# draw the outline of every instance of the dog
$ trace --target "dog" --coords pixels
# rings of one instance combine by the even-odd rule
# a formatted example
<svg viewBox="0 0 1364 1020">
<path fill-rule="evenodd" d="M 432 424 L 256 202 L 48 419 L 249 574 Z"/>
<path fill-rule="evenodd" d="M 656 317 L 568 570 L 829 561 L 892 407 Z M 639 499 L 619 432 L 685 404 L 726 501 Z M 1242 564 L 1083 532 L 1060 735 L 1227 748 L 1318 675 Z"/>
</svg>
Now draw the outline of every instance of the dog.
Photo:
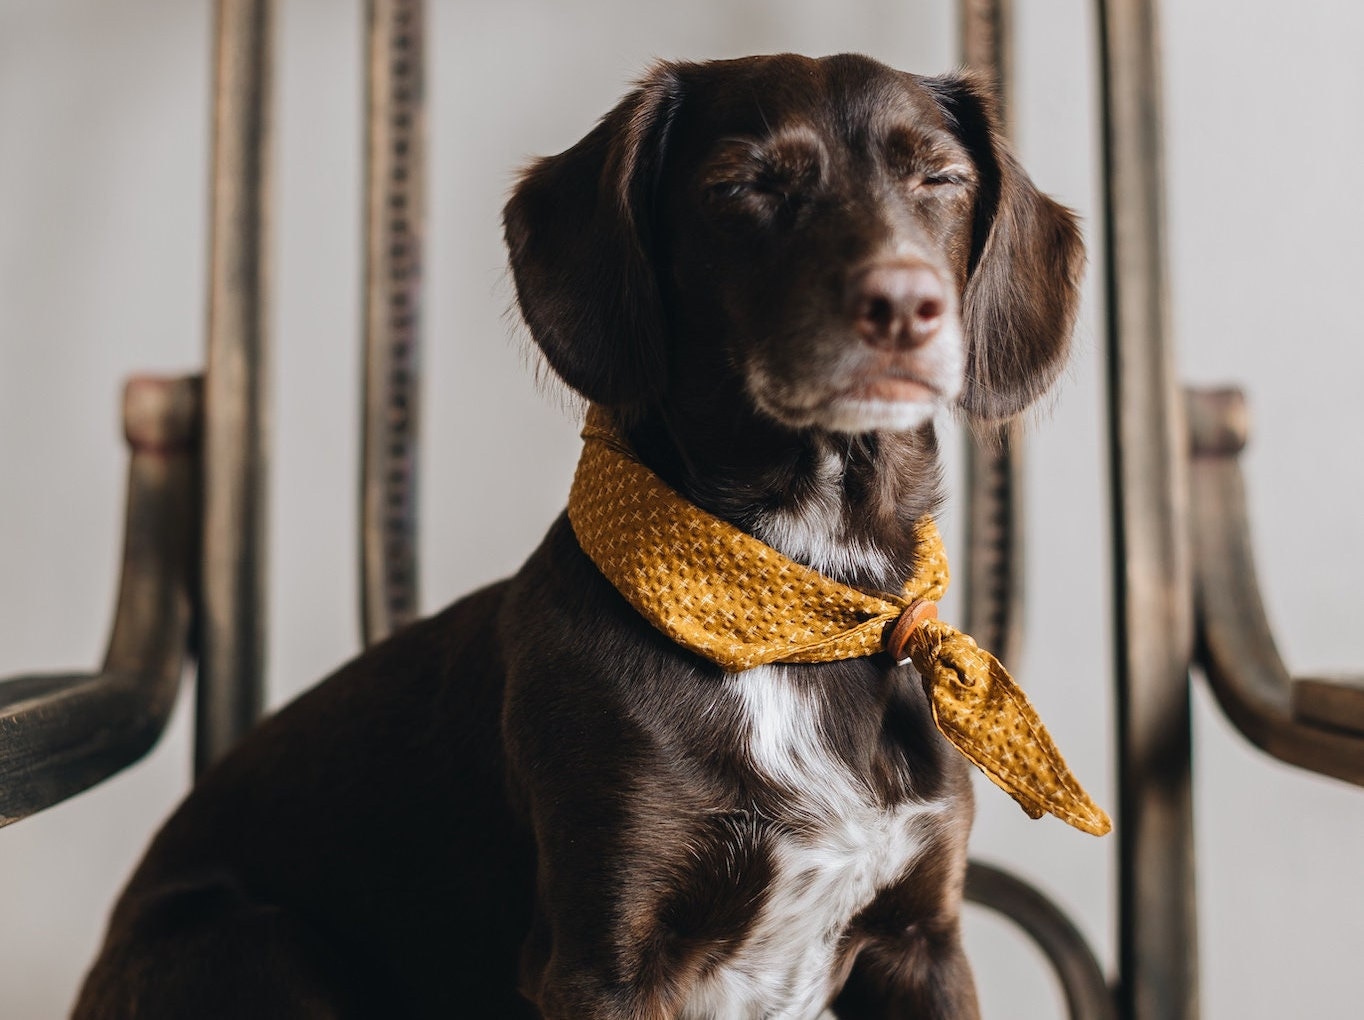
<svg viewBox="0 0 1364 1020">
<path fill-rule="evenodd" d="M 817 1018 L 979 1016 L 972 976 L 959 939 L 959 912 L 973 806 L 966 761 L 937 731 L 918 676 L 886 655 L 725 673 L 649 626 L 584 553 L 564 516 L 519 571 L 378 644 L 261 725 L 205 776 L 157 836 L 118 903 L 74 1013 L 81 1020 L 182 1017 Z M 1084 256 L 1074 216 L 1034 187 L 1003 140 L 991 89 L 972 74 L 915 77 L 861 56 L 773 56 L 700 63 L 660 63 L 574 147 L 529 166 L 504 209 L 505 232 L 520 309 L 548 365 L 574 392 L 608 412 L 639 460 L 689 502 L 830 578 L 867 591 L 897 591 L 916 566 L 915 524 L 941 502 L 934 416 L 949 408 L 978 423 L 1016 416 L 1052 383 L 1066 359 Z"/>
</svg>

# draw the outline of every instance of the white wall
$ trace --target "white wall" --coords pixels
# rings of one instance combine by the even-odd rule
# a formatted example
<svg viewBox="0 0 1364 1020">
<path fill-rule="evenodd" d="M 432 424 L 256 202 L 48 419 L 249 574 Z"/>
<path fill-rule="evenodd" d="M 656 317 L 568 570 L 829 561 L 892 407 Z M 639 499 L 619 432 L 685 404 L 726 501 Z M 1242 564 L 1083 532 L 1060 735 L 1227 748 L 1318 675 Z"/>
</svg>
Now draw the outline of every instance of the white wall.
<svg viewBox="0 0 1364 1020">
<path fill-rule="evenodd" d="M 101 655 L 117 564 L 124 457 L 116 427 L 119 383 L 131 371 L 186 371 L 201 362 L 210 13 L 208 0 L 0 0 L 0 673 L 90 667 Z M 1265 592 L 1287 661 L 1298 671 L 1364 664 L 1356 577 L 1364 558 L 1356 507 L 1364 495 L 1356 299 L 1364 255 L 1351 240 L 1364 226 L 1356 169 L 1364 160 L 1363 6 L 1339 0 L 1284 6 L 1260 0 L 1182 0 L 1165 5 L 1172 270 L 1180 361 L 1189 380 L 1243 382 L 1253 399 L 1256 427 L 1247 463 Z M 497 217 L 513 169 L 531 154 L 556 151 L 578 138 L 653 56 L 705 57 L 788 49 L 820 54 L 855 48 L 913 70 L 938 71 L 954 63 L 954 3 L 875 0 L 843 4 L 770 0 L 502 2 L 433 0 L 431 34 L 432 208 L 427 329 L 423 563 L 427 609 L 515 567 L 562 504 L 578 444 L 554 394 L 536 391 L 522 336 L 512 328 Z M 276 340 L 277 444 L 273 470 L 270 700 L 284 701 L 355 650 L 354 481 L 358 371 L 360 2 L 293 0 L 281 4 Z M 1205 1015 L 1213 1020 L 1355 1015 L 1362 991 L 1356 960 L 1364 938 L 1364 792 L 1278 765 L 1246 747 L 1200 689 L 1195 697 L 1201 938 Z M 1030 634 L 1017 668 L 1079 775 L 1113 806 L 1106 507 L 1094 280 L 1072 371 L 1030 446 Z M 97 943 L 106 910 L 149 834 L 187 786 L 187 717 L 182 703 L 167 738 L 144 763 L 90 792 L 0 833 L 0 1018 L 31 1020 L 61 1016 Z M 1018 123 L 1023 158 L 1041 184 L 1096 223 L 1097 172 L 1092 12 L 1083 0 L 1019 1 Z M 1051 821 L 1030 822 L 1006 799 L 982 785 L 975 852 L 1024 872 L 1064 903 L 1111 964 L 1114 848 Z M 969 933 L 988 1018 L 1010 1020 L 1060 1016 L 1056 993 L 1030 947 L 994 918 L 972 910 Z"/>
</svg>

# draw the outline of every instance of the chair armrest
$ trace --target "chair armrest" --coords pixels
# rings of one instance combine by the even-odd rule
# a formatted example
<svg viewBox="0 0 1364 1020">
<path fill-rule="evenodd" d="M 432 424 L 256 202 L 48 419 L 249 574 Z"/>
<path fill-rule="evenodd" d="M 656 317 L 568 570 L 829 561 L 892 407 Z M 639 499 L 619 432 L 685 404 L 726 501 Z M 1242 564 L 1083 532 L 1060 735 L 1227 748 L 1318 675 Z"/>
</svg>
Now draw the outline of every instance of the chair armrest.
<svg viewBox="0 0 1364 1020">
<path fill-rule="evenodd" d="M 143 756 L 159 738 L 174 704 L 190 643 L 199 542 L 199 442 L 201 391 L 198 378 L 164 380 L 138 377 L 126 385 L 123 408 L 125 433 L 131 449 L 121 578 L 112 634 L 102 670 L 92 674 L 22 676 L 0 682 L 0 827 L 83 791 Z"/>
<path fill-rule="evenodd" d="M 1237 456 L 1246 442 L 1248 415 L 1243 395 L 1235 390 L 1187 392 L 1191 439 L 1190 484 L 1196 629 L 1196 656 L 1224 713 L 1248 740 L 1282 761 L 1364 786 L 1364 689 L 1355 684 L 1292 679 L 1277 650 L 1258 589 L 1246 509 L 1245 487 Z"/>
<path fill-rule="evenodd" d="M 1294 681 L 1291 700 L 1294 717 L 1307 724 L 1345 730 L 1364 737 L 1364 677 L 1341 677 L 1337 678 L 1302 678 Z"/>
</svg>

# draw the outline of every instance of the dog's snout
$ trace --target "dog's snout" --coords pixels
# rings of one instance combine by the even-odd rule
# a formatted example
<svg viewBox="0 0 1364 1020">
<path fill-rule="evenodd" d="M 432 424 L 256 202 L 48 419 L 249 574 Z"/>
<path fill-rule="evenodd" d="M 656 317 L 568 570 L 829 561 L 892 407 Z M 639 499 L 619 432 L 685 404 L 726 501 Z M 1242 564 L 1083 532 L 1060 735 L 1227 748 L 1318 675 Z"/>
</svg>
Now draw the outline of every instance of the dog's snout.
<svg viewBox="0 0 1364 1020">
<path fill-rule="evenodd" d="M 847 308 L 856 331 L 867 344 L 880 349 L 907 349 L 919 346 L 932 339 L 940 329 L 947 310 L 947 292 L 939 273 L 927 265 L 897 262 L 874 265 L 859 272 L 850 280 L 847 295 Z"/>
</svg>

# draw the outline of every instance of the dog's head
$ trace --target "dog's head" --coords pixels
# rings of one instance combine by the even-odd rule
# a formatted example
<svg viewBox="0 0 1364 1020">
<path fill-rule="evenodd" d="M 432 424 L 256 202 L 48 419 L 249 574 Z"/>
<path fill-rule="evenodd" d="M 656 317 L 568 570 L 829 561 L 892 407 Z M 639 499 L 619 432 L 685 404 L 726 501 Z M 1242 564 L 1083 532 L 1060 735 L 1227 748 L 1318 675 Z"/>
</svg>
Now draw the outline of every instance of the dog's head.
<svg viewBox="0 0 1364 1020">
<path fill-rule="evenodd" d="M 662 63 L 578 144 L 527 169 L 505 210 L 504 222 L 519 301 L 534 338 L 557 373 L 584 397 L 614 407 L 637 407 L 729 381 L 739 386 L 758 411 L 783 426 L 846 432 L 911 429 L 928 421 L 939 406 L 956 404 L 978 420 L 1013 416 L 1048 386 L 1063 363 L 1073 324 L 1084 253 L 1072 214 L 1036 190 L 1001 137 L 993 97 L 970 75 L 915 77 L 856 55 L 816 59 L 783 55 L 695 64 Z"/>
</svg>

